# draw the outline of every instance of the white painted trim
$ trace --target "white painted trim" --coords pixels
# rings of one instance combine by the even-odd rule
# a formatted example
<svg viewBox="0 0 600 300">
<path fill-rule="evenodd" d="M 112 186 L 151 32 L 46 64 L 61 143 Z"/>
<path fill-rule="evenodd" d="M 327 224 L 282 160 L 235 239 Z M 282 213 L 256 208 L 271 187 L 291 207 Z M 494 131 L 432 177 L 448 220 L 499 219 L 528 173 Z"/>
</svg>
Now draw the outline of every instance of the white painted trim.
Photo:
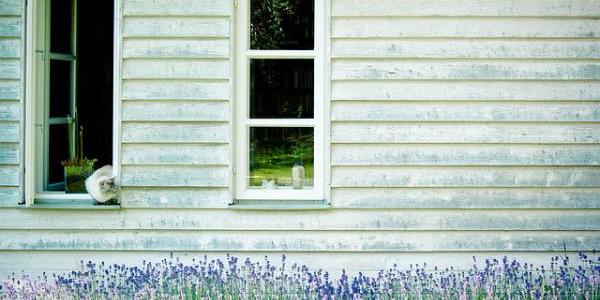
<svg viewBox="0 0 600 300">
<path fill-rule="evenodd" d="M 245 126 L 259 127 L 313 127 L 317 125 L 316 119 L 247 119 L 245 120 L 241 120 Z"/>
<path fill-rule="evenodd" d="M 317 55 L 316 56 L 317 50 L 274 50 L 276 51 L 270 50 L 247 50 L 244 55 L 248 58 L 257 59 L 314 59 Z"/>
<path fill-rule="evenodd" d="M 121 165 L 121 116 L 122 88 L 121 84 L 122 72 L 122 59 L 121 55 L 122 47 L 122 25 L 121 0 L 114 0 L 113 16 L 113 152 L 113 160 L 112 164 L 113 168 L 113 174 L 116 175 L 116 181 L 118 188 L 117 198 L 120 199 Z"/>
<path fill-rule="evenodd" d="M 315 36 L 314 50 L 251 50 L 249 46 L 249 24 L 250 0 L 238 1 L 236 21 L 237 27 L 236 51 L 235 56 L 236 73 L 232 75 L 236 79 L 235 102 L 235 109 L 236 135 L 236 146 L 234 175 L 235 181 L 235 198 L 247 200 L 321 200 L 325 198 L 325 162 L 328 157 L 325 136 L 326 119 L 325 103 L 327 96 L 325 83 L 326 77 L 325 55 L 326 43 L 326 0 L 315 0 L 315 22 L 314 26 Z M 268 126 L 277 127 L 314 127 L 314 169 L 313 188 L 301 190 L 286 189 L 266 190 L 247 188 L 249 150 L 248 141 L 249 126 L 264 127 Z M 249 106 L 248 108 L 250 59 L 314 59 L 314 119 L 249 119 Z"/>
<path fill-rule="evenodd" d="M 85 194 L 79 193 L 69 194 L 62 192 L 46 192 L 39 194 L 35 194 L 34 198 L 36 199 L 51 200 L 93 200 L 91 196 L 89 194 Z"/>
<path fill-rule="evenodd" d="M 36 143 L 35 108 L 36 71 L 34 72 L 36 55 L 35 49 L 36 41 L 35 29 L 37 25 L 36 10 L 41 0 L 29 0 L 26 10 L 26 31 L 24 35 L 26 38 L 24 67 L 25 71 L 24 110 L 24 159 L 23 164 L 24 176 L 23 185 L 25 202 L 27 206 L 34 205 L 34 198 L 55 199 L 92 199 L 86 194 L 69 194 L 52 192 L 36 193 L 36 177 L 40 164 L 36 164 L 35 153 L 37 149 Z M 113 171 L 117 178 L 117 182 L 120 182 L 120 173 L 121 157 L 120 153 L 121 87 L 121 46 L 121 0 L 114 0 L 113 65 Z"/>
</svg>

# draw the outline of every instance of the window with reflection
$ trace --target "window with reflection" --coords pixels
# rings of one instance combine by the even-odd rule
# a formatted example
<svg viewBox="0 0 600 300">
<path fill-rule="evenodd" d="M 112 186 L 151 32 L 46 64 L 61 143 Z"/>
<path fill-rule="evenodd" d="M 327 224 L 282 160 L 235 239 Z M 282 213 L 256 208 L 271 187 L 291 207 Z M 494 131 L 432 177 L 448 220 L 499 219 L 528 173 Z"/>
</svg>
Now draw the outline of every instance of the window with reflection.
<svg viewBox="0 0 600 300">
<path fill-rule="evenodd" d="M 293 0 L 249 0 L 241 2 L 241 26 L 243 31 L 240 37 L 241 56 L 238 64 L 240 87 L 238 94 L 238 138 L 242 139 L 237 162 L 238 198 L 266 198 L 276 195 L 282 199 L 312 199 L 323 197 L 316 191 L 321 185 L 323 167 L 317 164 L 322 159 L 321 146 L 323 121 L 316 118 L 322 113 L 323 97 L 317 91 L 322 91 L 322 75 L 316 72 L 321 49 L 315 34 L 323 26 L 315 22 L 318 10 L 324 3 L 320 0 L 313 1 Z"/>
</svg>

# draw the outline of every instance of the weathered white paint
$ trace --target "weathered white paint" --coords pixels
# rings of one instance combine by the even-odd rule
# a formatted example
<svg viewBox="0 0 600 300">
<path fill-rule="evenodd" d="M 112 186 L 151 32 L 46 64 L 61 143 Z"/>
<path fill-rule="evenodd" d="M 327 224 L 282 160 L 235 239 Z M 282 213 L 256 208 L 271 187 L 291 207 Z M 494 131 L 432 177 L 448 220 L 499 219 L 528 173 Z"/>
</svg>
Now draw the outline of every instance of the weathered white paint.
<svg viewBox="0 0 600 300">
<path fill-rule="evenodd" d="M 441 102 L 437 103 L 429 102 L 402 102 L 384 101 L 380 102 L 372 101 L 367 102 L 361 101 L 352 102 L 348 101 L 340 101 L 332 104 L 332 121 L 339 121 L 411 121 L 415 122 L 422 121 L 432 121 L 436 122 L 451 121 L 466 122 L 471 121 L 506 122 L 600 122 L 600 102 L 570 102 L 560 103 L 520 102 L 461 102 Z"/>
<path fill-rule="evenodd" d="M 119 134 L 122 210 L 15 209 L 20 194 L 22 65 L 22 0 L 0 0 L 0 207 L 0 274 L 23 270 L 72 270 L 82 258 L 135 264 L 144 258 L 163 259 L 173 250 L 188 258 L 208 251 L 215 257 L 227 252 L 261 258 L 266 251 L 274 258 L 284 252 L 317 268 L 375 271 L 399 263 L 453 264 L 468 267 L 472 256 L 517 256 L 538 264 L 567 247 L 568 252 L 598 248 L 600 224 L 600 121 L 599 10 L 596 0 L 534 0 L 530 1 L 422 0 L 335 0 L 331 1 L 331 65 L 330 91 L 331 107 L 331 210 L 312 211 L 258 210 L 229 210 L 232 184 L 232 121 L 234 81 L 232 70 L 235 30 L 232 24 L 232 1 L 208 0 L 122 0 L 122 50 L 122 101 L 118 110 L 122 117 Z"/>
<path fill-rule="evenodd" d="M 600 63 L 595 61 L 551 60 L 472 60 L 459 59 L 455 60 L 421 59 L 417 60 L 395 59 L 380 60 L 374 59 L 336 59 L 332 64 L 332 80 L 370 80 L 374 79 L 383 80 L 463 80 L 578 80 L 595 80 L 600 79 Z"/>
<path fill-rule="evenodd" d="M 332 19 L 332 38 L 371 38 L 378 37 L 401 38 L 448 38 L 453 37 L 462 38 L 466 37 L 471 38 L 598 38 L 600 34 L 600 23 L 594 19 L 548 18 L 501 18 L 491 17 L 487 18 L 481 17 L 476 18 L 436 17 L 419 18 L 409 17 L 365 17 L 361 18 L 349 17 L 341 17 Z M 476 5 L 484 4 L 480 2 Z"/>
<path fill-rule="evenodd" d="M 575 101 L 579 100 L 596 101 L 600 100 L 600 83 L 596 81 L 517 81 L 513 80 L 497 81 L 480 80 L 476 81 L 468 80 L 425 80 L 421 81 L 415 80 L 365 80 L 363 81 L 333 81 L 331 94 L 332 100 L 354 100 L 358 101 L 375 100 L 397 100 L 420 101 L 430 100 L 439 101 L 449 101 L 470 100 L 493 101 L 521 100 L 528 101 Z"/>
<path fill-rule="evenodd" d="M 412 165 L 441 166 L 455 165 L 492 166 L 542 166 L 546 165 L 555 166 L 600 166 L 600 145 L 595 144 L 585 145 L 580 144 L 576 145 L 552 144 L 543 145 L 527 144 L 365 144 L 333 144 L 331 157 L 333 166 L 359 166 Z"/>
<path fill-rule="evenodd" d="M 123 32 L 123 37 L 195 37 L 225 37 L 229 36 L 229 23 L 228 18 L 224 17 L 218 18 L 194 17 L 188 17 L 184 18 L 180 17 L 151 17 L 128 17 L 124 19 Z"/>
<path fill-rule="evenodd" d="M 332 16 L 453 16 L 487 16 L 504 17 L 508 16 L 565 17 L 589 17 L 598 16 L 597 1 L 593 0 L 534 0 L 525 2 L 517 0 L 490 0 L 483 2 L 476 0 L 465 0 L 461 1 L 451 0 L 410 0 L 404 1 L 400 4 L 397 0 L 379 0 L 375 3 L 358 0 L 332 0 Z"/>
</svg>

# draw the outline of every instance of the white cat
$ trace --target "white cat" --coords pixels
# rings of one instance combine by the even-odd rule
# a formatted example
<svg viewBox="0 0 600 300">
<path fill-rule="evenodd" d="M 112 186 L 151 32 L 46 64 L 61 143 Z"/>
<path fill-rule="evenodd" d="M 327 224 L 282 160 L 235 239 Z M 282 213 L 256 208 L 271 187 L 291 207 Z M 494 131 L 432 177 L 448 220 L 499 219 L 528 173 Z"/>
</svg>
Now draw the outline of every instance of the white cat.
<svg viewBox="0 0 600 300">
<path fill-rule="evenodd" d="M 94 173 L 85 180 L 85 185 L 88 192 L 96 201 L 100 203 L 104 203 L 116 197 L 117 191 L 115 184 L 115 180 L 116 176 L 113 175 L 112 169 L 112 165 L 106 165 L 101 168 L 97 169 Z"/>
</svg>

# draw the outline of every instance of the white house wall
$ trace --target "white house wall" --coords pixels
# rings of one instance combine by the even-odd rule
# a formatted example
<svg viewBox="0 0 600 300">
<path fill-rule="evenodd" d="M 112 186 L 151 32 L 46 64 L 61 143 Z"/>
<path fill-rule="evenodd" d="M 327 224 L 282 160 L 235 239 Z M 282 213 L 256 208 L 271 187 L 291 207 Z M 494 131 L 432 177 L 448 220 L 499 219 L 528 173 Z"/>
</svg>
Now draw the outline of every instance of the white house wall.
<svg viewBox="0 0 600 300">
<path fill-rule="evenodd" d="M 23 50 L 22 46 L 23 20 L 23 7 L 20 0 L 0 0 L 0 206 L 14 206 L 20 201 L 21 191 L 19 187 L 21 183 L 20 169 L 21 155 L 21 125 L 23 104 L 22 100 Z"/>
<path fill-rule="evenodd" d="M 330 270 L 375 270 L 392 266 L 394 262 L 470 266 L 472 255 L 519 257 L 538 264 L 559 252 L 597 249 L 600 244 L 600 20 L 598 1 L 576 0 L 491 1 L 423 0 L 331 0 L 330 141 L 331 209 L 298 211 L 247 211 L 229 209 L 233 179 L 231 155 L 236 147 L 231 132 L 233 47 L 232 0 L 122 0 L 121 202 L 121 210 L 15 209 L 19 194 L 20 48 L 21 7 L 18 0 L 0 0 L 0 41 L 0 75 L 0 123 L 0 202 L 8 207 L 0 209 L 0 274 L 18 270 L 47 271 L 77 268 L 80 259 L 135 263 L 145 259 L 163 259 L 170 252 L 187 257 L 207 253 L 214 257 L 227 253 L 258 258 L 286 253 L 291 260 Z"/>
</svg>

